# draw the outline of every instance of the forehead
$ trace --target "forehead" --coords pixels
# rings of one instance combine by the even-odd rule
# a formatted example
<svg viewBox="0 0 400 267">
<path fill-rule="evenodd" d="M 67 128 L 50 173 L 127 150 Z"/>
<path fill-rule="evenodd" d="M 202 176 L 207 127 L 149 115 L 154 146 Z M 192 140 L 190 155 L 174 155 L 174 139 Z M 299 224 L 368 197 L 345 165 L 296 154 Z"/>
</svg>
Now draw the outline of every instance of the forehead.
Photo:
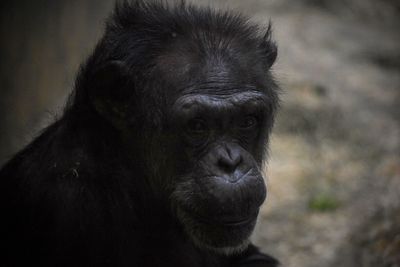
<svg viewBox="0 0 400 267">
<path fill-rule="evenodd" d="M 162 55 L 158 57 L 156 64 L 164 84 L 163 87 L 168 87 L 168 94 L 178 96 L 189 94 L 197 94 L 221 96 L 235 94 L 246 91 L 263 92 L 263 89 L 266 85 L 266 74 L 260 59 L 256 54 L 256 51 L 249 51 L 244 49 L 238 44 L 224 47 L 224 49 L 216 47 L 212 50 L 206 51 L 202 50 L 195 46 L 177 42 L 177 45 L 171 47 Z"/>
</svg>

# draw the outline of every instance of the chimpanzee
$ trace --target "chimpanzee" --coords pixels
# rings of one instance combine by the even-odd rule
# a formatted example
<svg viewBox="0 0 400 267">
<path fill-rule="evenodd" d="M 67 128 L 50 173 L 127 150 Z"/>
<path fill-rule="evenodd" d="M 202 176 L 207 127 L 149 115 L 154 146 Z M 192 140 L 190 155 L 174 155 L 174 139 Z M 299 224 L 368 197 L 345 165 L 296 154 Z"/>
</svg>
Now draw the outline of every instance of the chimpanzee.
<svg viewBox="0 0 400 267">
<path fill-rule="evenodd" d="M 107 22 L 105 33 L 92 54 L 79 70 L 74 89 L 62 117 L 48 127 L 30 144 L 7 163 L 0 172 L 2 226 L 1 245 L 4 256 L 0 260 L 2 266 L 216 266 L 278 266 L 277 260 L 260 252 L 249 241 L 261 205 L 267 196 L 261 172 L 269 134 L 278 104 L 277 86 L 269 70 L 277 57 L 277 46 L 271 39 L 271 26 L 264 29 L 251 23 L 244 16 L 195 6 L 181 2 L 174 5 L 159 1 L 120 1 Z"/>
</svg>

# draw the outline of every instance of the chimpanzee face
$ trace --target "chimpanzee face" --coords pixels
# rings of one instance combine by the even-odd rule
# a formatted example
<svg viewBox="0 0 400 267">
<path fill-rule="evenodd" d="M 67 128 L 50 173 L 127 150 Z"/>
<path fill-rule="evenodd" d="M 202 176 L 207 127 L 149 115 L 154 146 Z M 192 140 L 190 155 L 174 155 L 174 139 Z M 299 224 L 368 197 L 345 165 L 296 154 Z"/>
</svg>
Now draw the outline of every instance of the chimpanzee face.
<svg viewBox="0 0 400 267">
<path fill-rule="evenodd" d="M 273 88 L 268 88 L 268 82 L 255 67 L 250 70 L 255 75 L 235 77 L 234 72 L 228 70 L 210 74 L 206 71 L 196 79 L 195 85 L 184 87 L 173 101 L 169 120 L 175 147 L 174 154 L 178 160 L 177 173 L 174 178 L 174 188 L 172 194 L 172 201 L 178 217 L 188 235 L 197 245 L 222 253 L 231 253 L 245 248 L 256 221 L 259 209 L 266 197 L 266 187 L 260 171 L 272 121 L 272 107 L 275 99 L 271 99 L 270 92 Z"/>
<path fill-rule="evenodd" d="M 265 120 L 266 112 L 265 97 L 261 92 L 249 91 L 220 95 L 186 95 L 179 98 L 174 107 L 179 125 L 176 129 L 182 141 L 181 152 L 186 159 L 188 168 L 184 174 L 180 176 L 173 195 L 178 209 L 178 217 L 182 222 L 187 232 L 198 244 L 213 248 L 228 248 L 233 249 L 238 248 L 246 242 L 255 225 L 259 208 L 266 196 L 266 190 L 260 170 L 261 159 L 258 155 L 257 150 L 263 147 L 263 141 L 260 137 L 265 129 Z"/>
</svg>

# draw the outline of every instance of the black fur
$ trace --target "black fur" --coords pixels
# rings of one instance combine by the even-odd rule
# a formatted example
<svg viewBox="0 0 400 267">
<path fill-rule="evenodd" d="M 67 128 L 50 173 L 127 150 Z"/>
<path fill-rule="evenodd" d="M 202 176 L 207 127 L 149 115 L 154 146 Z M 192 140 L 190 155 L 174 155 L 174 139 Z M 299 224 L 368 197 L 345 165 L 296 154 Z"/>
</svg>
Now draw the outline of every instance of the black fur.
<svg viewBox="0 0 400 267">
<path fill-rule="evenodd" d="M 172 133 L 169 114 L 172 102 L 183 93 L 172 85 L 199 85 L 198 75 L 187 75 L 187 67 L 196 67 L 191 57 L 201 62 L 223 62 L 245 67 L 248 73 L 234 67 L 229 73 L 236 73 L 234 80 L 241 84 L 256 80 L 267 99 L 265 129 L 260 138 L 263 143 L 267 142 L 278 100 L 275 84 L 268 70 L 276 59 L 276 47 L 271 38 L 271 29 L 262 30 L 239 15 L 198 8 L 183 3 L 173 6 L 157 1 L 132 1 L 119 3 L 108 20 L 105 34 L 86 63 L 82 65 L 72 94 L 62 117 L 44 130 L 36 139 L 7 163 L 0 172 L 1 188 L 2 233 L 0 242 L 4 256 L 0 260 L 1 266 L 243 266 L 277 266 L 277 261 L 261 253 L 251 244 L 243 251 L 226 255 L 194 245 L 176 216 L 171 198 L 174 183 L 171 177 L 186 167 L 180 148 L 169 145 L 183 142 Z M 262 145 L 254 149 L 253 157 L 260 165 L 265 149 Z M 225 93 L 215 85 L 211 84 L 203 92 Z M 225 69 L 218 68 L 216 73 L 225 73 Z M 240 88 L 237 93 L 248 89 Z"/>
</svg>

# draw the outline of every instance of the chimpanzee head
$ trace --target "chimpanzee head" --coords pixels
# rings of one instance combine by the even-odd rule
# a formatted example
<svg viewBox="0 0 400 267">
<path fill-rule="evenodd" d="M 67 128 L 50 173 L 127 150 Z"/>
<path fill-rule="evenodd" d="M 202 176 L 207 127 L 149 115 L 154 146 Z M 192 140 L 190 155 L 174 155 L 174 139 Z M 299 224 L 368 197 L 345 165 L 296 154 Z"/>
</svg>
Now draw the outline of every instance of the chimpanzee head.
<svg viewBox="0 0 400 267">
<path fill-rule="evenodd" d="M 145 177 L 132 177 L 132 179 L 145 179 L 151 189 L 151 193 L 168 203 L 173 215 L 186 234 L 198 247 L 224 253 L 231 253 L 245 248 L 256 221 L 259 209 L 266 196 L 266 190 L 261 171 L 268 138 L 278 101 L 277 88 L 269 71 L 276 58 L 277 50 L 270 37 L 270 26 L 263 30 L 240 15 L 213 11 L 184 4 L 172 7 L 158 2 L 134 1 L 117 5 L 115 12 L 108 22 L 106 33 L 92 56 L 84 67 L 79 81 L 82 93 L 102 117 L 121 133 L 121 137 L 130 149 L 136 166 Z"/>
</svg>

